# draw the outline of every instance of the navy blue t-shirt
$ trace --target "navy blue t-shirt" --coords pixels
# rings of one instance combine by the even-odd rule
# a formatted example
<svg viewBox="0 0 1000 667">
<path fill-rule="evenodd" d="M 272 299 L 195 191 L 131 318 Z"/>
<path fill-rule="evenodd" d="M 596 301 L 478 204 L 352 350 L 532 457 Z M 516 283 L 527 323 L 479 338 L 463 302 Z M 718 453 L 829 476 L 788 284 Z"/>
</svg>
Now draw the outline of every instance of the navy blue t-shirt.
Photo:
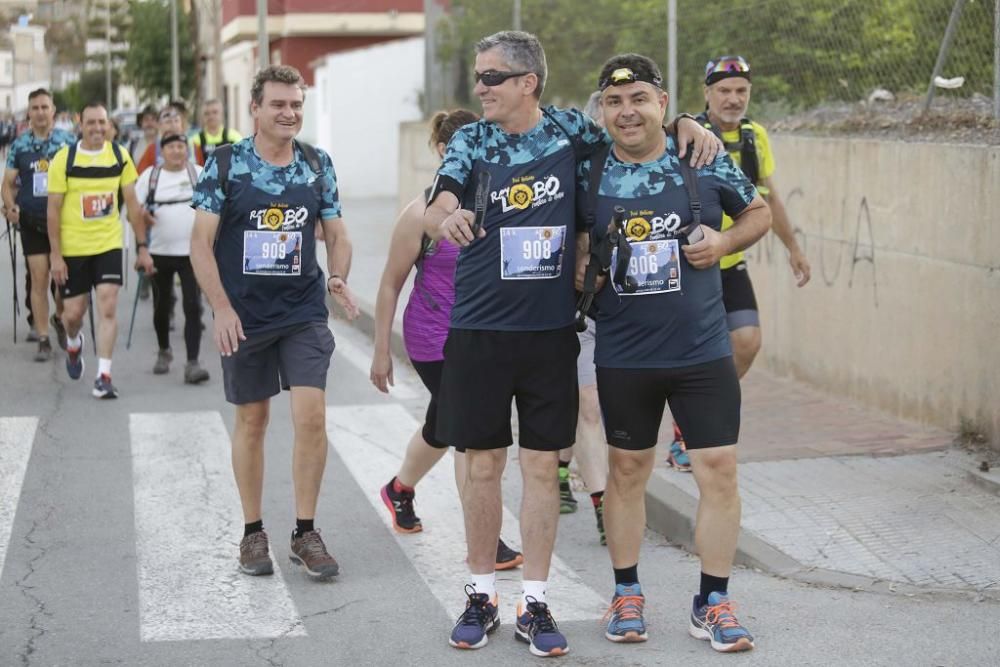
<svg viewBox="0 0 1000 667">
<path fill-rule="evenodd" d="M 462 207 L 472 211 L 479 174 L 486 170 L 492 179 L 484 227 L 487 235 L 462 249 L 457 261 L 455 279 L 455 303 L 451 316 L 451 328 L 465 329 L 521 331 L 544 331 L 568 326 L 574 322 L 575 221 L 575 143 L 582 151 L 608 141 L 605 132 L 579 111 L 547 107 L 538 125 L 523 134 L 507 134 L 497 124 L 483 120 L 460 128 L 451 139 L 438 174 L 438 185 L 445 179 L 459 192 Z"/>
<path fill-rule="evenodd" d="M 321 174 L 314 173 L 300 150 L 296 149 L 294 162 L 280 168 L 263 160 L 257 152 L 251 136 L 233 145 L 227 186 L 228 195 L 224 195 L 218 179 L 217 153 L 208 159 L 195 190 L 192 207 L 222 216 L 215 253 L 223 286 L 247 333 L 264 331 L 289 325 L 310 322 L 324 322 L 328 319 L 324 274 L 316 261 L 315 228 L 318 219 L 340 218 L 341 212 L 334 169 L 329 155 L 317 148 Z"/>
<path fill-rule="evenodd" d="M 75 136 L 64 130 L 52 129 L 47 139 L 39 140 L 29 128 L 14 140 L 7 155 L 6 168 L 18 170 L 19 187 L 16 198 L 16 202 L 21 211 L 22 222 L 27 222 L 28 216 L 39 222 L 39 226 L 44 227 L 47 214 L 48 174 L 48 166 L 56 153 L 64 146 L 75 143 Z"/>
<path fill-rule="evenodd" d="M 668 135 L 666 152 L 657 160 L 641 164 L 623 163 L 610 153 L 605 164 L 597 200 L 596 225 L 604 231 L 617 204 L 626 210 L 626 232 L 633 252 L 629 272 L 639 284 L 635 294 L 623 293 L 609 281 L 597 296 L 595 365 L 610 368 L 669 368 L 689 366 L 729 356 L 731 350 L 722 297 L 720 266 L 697 270 L 688 263 L 676 234 L 692 221 L 689 198 L 681 175 L 675 139 Z M 698 190 L 702 206 L 702 224 L 720 230 L 723 212 L 733 217 L 739 215 L 757 194 L 754 188 L 726 153 L 720 153 L 714 162 L 698 171 Z M 578 171 L 579 198 L 586 201 L 591 166 L 590 160 L 584 160 Z"/>
</svg>

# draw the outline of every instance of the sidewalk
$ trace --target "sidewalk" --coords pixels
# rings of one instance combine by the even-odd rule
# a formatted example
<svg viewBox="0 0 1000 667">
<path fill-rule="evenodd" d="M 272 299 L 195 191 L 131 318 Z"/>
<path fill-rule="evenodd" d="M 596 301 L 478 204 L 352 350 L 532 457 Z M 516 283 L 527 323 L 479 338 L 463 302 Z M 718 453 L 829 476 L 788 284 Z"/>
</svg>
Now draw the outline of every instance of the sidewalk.
<svg viewBox="0 0 1000 667">
<path fill-rule="evenodd" d="M 978 459 L 951 446 L 953 435 L 943 430 L 897 419 L 851 401 L 830 396 L 805 384 L 776 376 L 757 366 L 743 381 L 740 482 L 744 513 L 737 561 L 779 575 L 812 583 L 913 594 L 931 591 L 965 592 L 1000 599 L 1000 475 L 977 472 Z M 396 214 L 392 199 L 346 202 L 343 210 L 355 245 L 351 284 L 362 303 L 361 329 L 372 333 L 375 296 Z M 647 490 L 648 526 L 692 551 L 697 491 L 691 474 L 677 473 L 660 462 Z M 408 283 L 397 309 L 392 348 L 401 353 L 401 315 L 409 289 Z"/>
</svg>

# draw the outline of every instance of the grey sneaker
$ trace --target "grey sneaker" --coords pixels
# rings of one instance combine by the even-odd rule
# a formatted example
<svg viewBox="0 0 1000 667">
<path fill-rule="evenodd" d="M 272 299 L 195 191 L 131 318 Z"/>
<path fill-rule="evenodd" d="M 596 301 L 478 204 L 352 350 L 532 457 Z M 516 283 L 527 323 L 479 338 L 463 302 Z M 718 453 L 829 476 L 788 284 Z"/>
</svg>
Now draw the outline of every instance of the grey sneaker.
<svg viewBox="0 0 1000 667">
<path fill-rule="evenodd" d="M 339 566 L 337 562 L 328 552 L 318 530 L 305 532 L 301 537 L 296 538 L 293 533 L 291 540 L 291 551 L 290 558 L 292 562 L 303 567 L 310 577 L 317 580 L 325 580 L 337 575 L 339 571 Z"/>
<path fill-rule="evenodd" d="M 239 570 L 247 575 L 256 576 L 273 574 L 273 564 L 269 554 L 269 544 L 267 534 L 263 531 L 258 531 L 246 536 L 241 540 L 240 547 Z"/>
<path fill-rule="evenodd" d="M 163 374 L 167 374 L 169 371 L 169 366 L 173 359 L 172 352 L 169 348 L 165 349 L 160 349 L 157 354 L 157 358 L 153 368 L 153 373 L 158 375 Z"/>
<path fill-rule="evenodd" d="M 50 318 L 50 322 L 51 328 L 55 331 L 59 347 L 63 350 L 66 350 L 67 344 L 67 336 L 65 328 L 60 318 L 54 314 Z"/>
<path fill-rule="evenodd" d="M 196 359 L 195 361 L 188 361 L 185 367 L 184 376 L 184 382 L 187 384 L 198 384 L 206 381 L 210 379 L 210 374 L 204 368 L 200 367 L 199 363 Z"/>
<path fill-rule="evenodd" d="M 51 345 L 48 337 L 43 337 L 39 339 L 38 348 L 34 356 L 34 361 L 39 362 L 45 362 L 52 359 L 53 353 Z"/>
</svg>

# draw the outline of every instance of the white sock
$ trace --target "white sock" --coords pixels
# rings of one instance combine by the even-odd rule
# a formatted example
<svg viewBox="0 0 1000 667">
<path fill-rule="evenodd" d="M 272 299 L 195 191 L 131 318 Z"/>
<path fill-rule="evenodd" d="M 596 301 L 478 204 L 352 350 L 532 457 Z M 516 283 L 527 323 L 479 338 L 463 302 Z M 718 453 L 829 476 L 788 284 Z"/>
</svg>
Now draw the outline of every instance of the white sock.
<svg viewBox="0 0 1000 667">
<path fill-rule="evenodd" d="M 79 331 L 76 336 L 72 338 L 67 338 L 67 347 L 73 349 L 78 349 L 82 346 L 83 342 L 82 334 Z"/>
<path fill-rule="evenodd" d="M 544 603 L 546 601 L 545 596 L 547 581 L 539 581 L 523 580 L 523 590 L 521 598 L 522 608 L 526 608 L 528 602 L 527 598 L 531 597 L 535 601 Z"/>
<path fill-rule="evenodd" d="M 471 583 L 477 593 L 483 593 L 488 595 L 491 601 L 496 595 L 496 574 L 494 572 L 489 574 L 471 574 Z"/>
<path fill-rule="evenodd" d="M 110 378 L 111 372 L 111 367 L 112 361 L 111 359 L 99 358 L 98 376 L 103 375 L 108 375 Z"/>
</svg>

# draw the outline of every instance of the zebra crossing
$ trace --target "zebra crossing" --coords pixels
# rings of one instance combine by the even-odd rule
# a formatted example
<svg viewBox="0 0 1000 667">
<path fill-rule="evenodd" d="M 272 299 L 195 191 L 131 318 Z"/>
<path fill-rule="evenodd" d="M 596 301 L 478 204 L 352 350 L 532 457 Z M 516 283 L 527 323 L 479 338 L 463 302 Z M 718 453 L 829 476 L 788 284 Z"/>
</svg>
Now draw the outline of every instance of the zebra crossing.
<svg viewBox="0 0 1000 667">
<path fill-rule="evenodd" d="M 305 637 L 308 633 L 288 582 L 281 570 L 288 562 L 275 557 L 275 576 L 252 578 L 240 574 L 236 566 L 239 538 L 234 526 L 242 515 L 230 461 L 230 435 L 218 410 L 178 412 L 131 412 L 128 417 L 134 511 L 135 564 L 138 593 L 139 640 L 144 643 L 236 639 L 244 640 Z M 331 446 L 371 504 L 367 511 L 374 512 L 419 576 L 412 585 L 426 587 L 451 619 L 458 616 L 464 604 L 460 583 L 466 567 L 462 512 L 455 490 L 450 453 L 419 485 L 418 508 L 427 529 L 418 535 L 396 535 L 377 492 L 397 470 L 417 421 L 401 404 L 388 400 L 377 405 L 328 406 L 328 433 Z M 19 503 L 30 502 L 20 496 L 39 422 L 37 417 L 0 417 L 0 577 Z M 561 621 L 600 619 L 607 603 L 556 555 L 550 576 L 552 604 L 558 605 Z M 500 574 L 498 588 L 502 598 L 513 602 L 520 589 L 520 570 Z M 515 514 L 504 508 L 504 535 L 519 544 L 519 528 Z"/>
</svg>

